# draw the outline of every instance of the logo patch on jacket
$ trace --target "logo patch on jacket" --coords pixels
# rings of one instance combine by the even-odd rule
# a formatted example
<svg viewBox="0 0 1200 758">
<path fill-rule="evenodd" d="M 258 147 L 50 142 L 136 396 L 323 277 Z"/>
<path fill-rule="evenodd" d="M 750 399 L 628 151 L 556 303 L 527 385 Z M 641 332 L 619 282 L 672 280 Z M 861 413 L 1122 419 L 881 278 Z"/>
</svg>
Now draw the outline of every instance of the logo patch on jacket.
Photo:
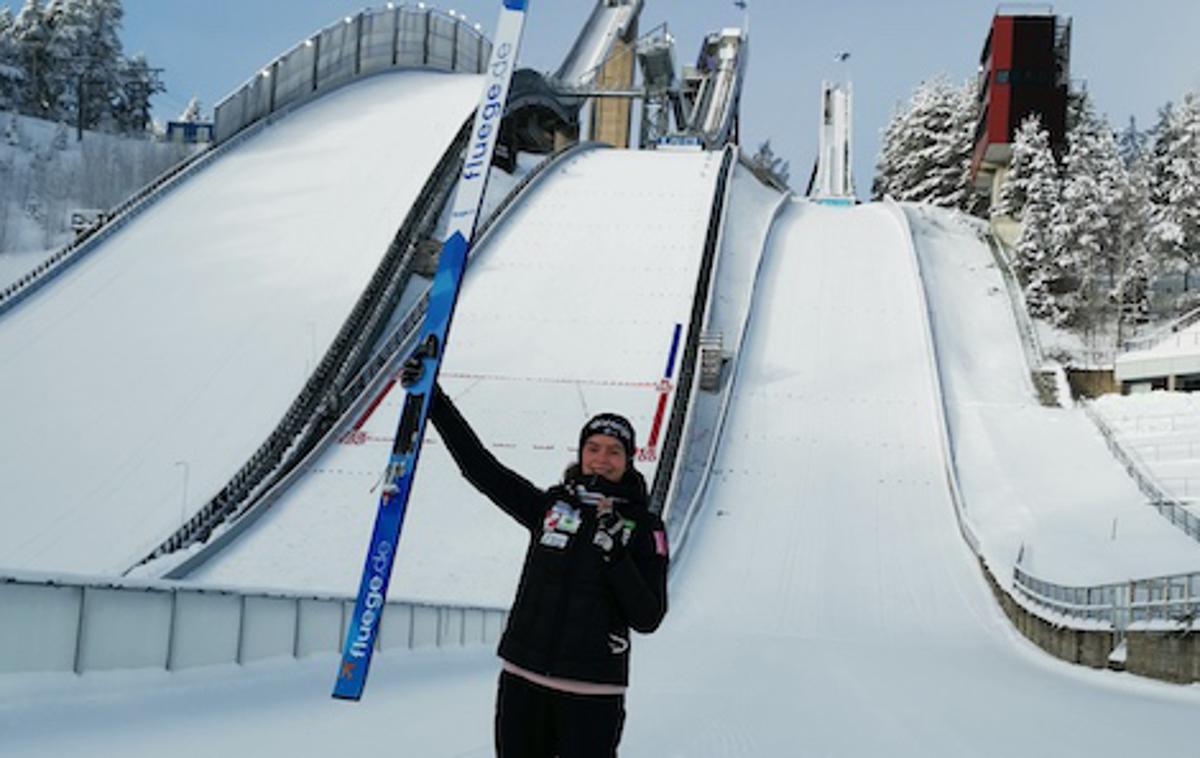
<svg viewBox="0 0 1200 758">
<path fill-rule="evenodd" d="M 551 509 L 547 511 L 543 520 L 543 533 L 539 541 L 541 545 L 558 549 L 563 549 L 568 545 L 570 535 L 577 533 L 582 523 L 582 518 L 579 511 L 565 502 L 559 501 L 554 504 Z"/>
</svg>

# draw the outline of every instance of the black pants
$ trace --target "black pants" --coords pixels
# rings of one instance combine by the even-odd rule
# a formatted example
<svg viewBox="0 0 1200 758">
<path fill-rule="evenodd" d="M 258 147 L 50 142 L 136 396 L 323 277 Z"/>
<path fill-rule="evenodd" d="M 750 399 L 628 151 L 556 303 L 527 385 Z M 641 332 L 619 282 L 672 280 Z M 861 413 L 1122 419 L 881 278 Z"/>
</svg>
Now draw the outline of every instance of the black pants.
<svg viewBox="0 0 1200 758">
<path fill-rule="evenodd" d="M 508 672 L 502 672 L 499 679 L 495 721 L 495 743 L 497 758 L 615 758 L 625 716 L 623 695 L 577 695 L 543 687 Z"/>
</svg>

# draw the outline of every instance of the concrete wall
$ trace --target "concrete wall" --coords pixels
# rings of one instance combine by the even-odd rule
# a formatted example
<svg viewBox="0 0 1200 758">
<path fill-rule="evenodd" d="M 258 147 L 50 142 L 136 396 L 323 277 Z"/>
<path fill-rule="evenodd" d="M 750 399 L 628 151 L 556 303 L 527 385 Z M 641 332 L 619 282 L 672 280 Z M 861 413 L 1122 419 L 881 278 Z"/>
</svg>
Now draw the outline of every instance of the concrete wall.
<svg viewBox="0 0 1200 758">
<path fill-rule="evenodd" d="M 1130 632 L 1128 636 L 1126 671 L 1144 676 L 1179 683 L 1188 683 L 1200 681 L 1200 633 L 1194 631 L 1186 633 L 1166 632 Z"/>
<path fill-rule="evenodd" d="M 1068 368 L 1066 372 L 1071 391 L 1073 397 L 1077 398 L 1081 397 L 1093 399 L 1105 394 L 1120 394 L 1121 390 L 1120 385 L 1111 369 L 1103 369 L 1089 370 Z"/>
<path fill-rule="evenodd" d="M 247 592 L 160 581 L 143 582 L 34 575 L 0 576 L 0 674 L 43 671 L 74 672 L 143 668 L 181 669 L 214 664 L 241 663 L 340 651 L 354 606 L 354 598 L 307 596 L 283 593 Z M 385 605 L 378 641 L 378 650 L 493 644 L 499 638 L 507 617 L 501 609 L 425 605 L 391 602 Z"/>
<path fill-rule="evenodd" d="M 1200 682 L 1200 632 L 1128 631 L 1125 636 L 1126 658 L 1123 666 L 1110 665 L 1109 657 L 1117 642 L 1117 634 L 1111 631 L 1077 629 L 1051 622 L 1029 611 L 1014 600 L 1008 592 L 1001 588 L 981 560 L 981 568 L 997 600 L 1012 623 L 1024 636 L 1043 650 L 1059 659 L 1093 668 L 1122 668 L 1128 672 L 1151 678 L 1177 683 Z"/>
</svg>

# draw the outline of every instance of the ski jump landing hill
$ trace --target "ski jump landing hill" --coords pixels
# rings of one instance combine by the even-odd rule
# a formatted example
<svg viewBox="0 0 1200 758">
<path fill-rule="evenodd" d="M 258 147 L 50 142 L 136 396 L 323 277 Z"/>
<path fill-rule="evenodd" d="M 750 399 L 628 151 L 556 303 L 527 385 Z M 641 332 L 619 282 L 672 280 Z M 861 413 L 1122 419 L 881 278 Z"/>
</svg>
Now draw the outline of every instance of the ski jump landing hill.
<svg viewBox="0 0 1200 758">
<path fill-rule="evenodd" d="M 638 641 L 625 744 L 630 755 L 1126 755 L 1152 744 L 1157 751 L 1185 751 L 1194 745 L 1195 690 L 1066 666 L 1029 646 L 1004 616 L 980 567 L 995 534 L 964 511 L 987 484 L 958 483 L 958 469 L 983 470 L 986 456 L 960 455 L 976 397 L 953 381 L 971 369 L 963 344 L 937 315 L 951 300 L 920 251 L 954 236 L 890 206 L 827 207 L 781 196 L 762 186 L 736 160 L 736 151 L 629 152 L 583 146 L 551 159 L 504 206 L 492 230 L 480 236 L 447 356 L 445 387 L 501 458 L 540 483 L 551 483 L 573 452 L 579 422 L 602 407 L 632 416 L 646 448 L 640 461 L 675 527 L 673 609 L 657 635 Z M 408 71 L 365 79 L 307 105 L 227 153 L 0 320 L 0 411 L 19 433 L 4 435 L 1 563 L 7 567 L 101 575 L 127 566 L 226 482 L 309 380 L 324 345 L 330 343 L 393 240 L 398 222 L 436 172 L 437 151 L 445 153 L 477 96 L 478 79 Z M 269 509 L 194 571 L 188 585 L 327 589 L 354 582 L 397 407 L 385 365 L 339 413 L 292 478 L 280 483 Z M 404 747 L 415 755 L 487 755 L 495 659 L 470 652 L 379 667 L 372 694 L 380 709 L 329 711 L 330 655 L 275 676 L 285 694 L 251 720 L 231 718 L 262 705 L 241 676 L 219 701 L 198 693 L 210 753 L 304 738 L 294 749 L 344 750 L 394 736 L 397 713 L 410 725 Z M 396 570 L 395 593 L 422 600 L 503 606 L 508 601 L 524 536 L 465 486 L 435 439 L 430 439 Z M 159 754 L 152 736 L 193 708 L 147 709 L 120 736 L 83 727 L 33 741 L 47 723 L 34 705 L 3 726 L 13 744 L 63 747 L 75 737 L 96 751 Z M 236 601 L 210 600 L 234 621 L 238 662 L 322 649 L 303 633 L 307 606 L 258 597 L 268 621 L 247 626 Z M 68 668 L 93 669 L 87 642 L 45 634 L 71 597 L 0 628 L 0 651 L 23 650 L 28 658 L 63 640 Z M 496 619 L 409 613 L 401 647 L 494 636 Z M 107 596 L 96 580 L 80 593 L 78 618 Z M 264 624 L 288 638 L 287 651 L 258 645 Z M 124 629 L 122 645 L 148 648 L 149 631 Z M 176 627 L 182 593 L 163 603 L 160 614 Z M 6 609 L 32 590 L 3 586 Z M 321 611 L 338 635 L 338 601 Z M 402 294 L 392 312 L 396 319 L 418 294 Z M 417 177 L 398 178 L 395 165 L 420 167 Z"/>
</svg>

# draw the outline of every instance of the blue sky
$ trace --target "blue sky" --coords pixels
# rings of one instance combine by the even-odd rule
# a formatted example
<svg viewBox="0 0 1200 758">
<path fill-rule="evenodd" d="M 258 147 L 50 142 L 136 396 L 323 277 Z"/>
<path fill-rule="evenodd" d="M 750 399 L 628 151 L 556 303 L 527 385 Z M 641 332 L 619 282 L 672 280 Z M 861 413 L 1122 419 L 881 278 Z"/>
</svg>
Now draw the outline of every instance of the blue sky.
<svg viewBox="0 0 1200 758">
<path fill-rule="evenodd" d="M 750 0 L 751 59 L 742 112 L 743 145 L 751 150 L 767 137 L 791 166 L 793 187 L 803 190 L 815 155 L 820 81 L 849 75 L 854 87 L 854 165 L 860 197 L 868 194 L 881 131 L 891 113 L 922 80 L 942 72 L 958 82 L 973 74 L 996 3 L 986 0 L 849 0 L 813 3 L 798 0 Z M 162 119 L 177 114 L 194 93 L 208 109 L 265 63 L 317 29 L 364 6 L 363 0 L 124 0 L 126 52 L 144 52 L 153 65 L 164 68 L 168 92 L 156 100 L 156 115 Z M 1136 4 L 1123 0 L 1080 0 L 1054 3 L 1054 11 L 1074 18 L 1072 76 L 1086 83 L 1101 111 L 1120 126 L 1132 115 L 1148 127 L 1162 104 L 1200 86 L 1200 69 L 1194 51 L 1196 29 L 1200 29 L 1200 3 L 1195 0 L 1155 0 Z M 557 67 L 593 4 L 590 0 L 532 0 L 522 59 L 525 64 L 544 71 Z M 728 0 L 647 0 L 641 26 L 643 32 L 666 20 L 678 42 L 680 61 L 692 60 L 705 32 L 742 24 L 743 13 Z M 494 0 L 448 0 L 437 7 L 464 12 L 490 34 L 499 4 Z M 834 63 L 834 54 L 845 49 L 853 54 L 847 64 Z M 18 10 L 23 0 L 6 0 Z"/>
</svg>

